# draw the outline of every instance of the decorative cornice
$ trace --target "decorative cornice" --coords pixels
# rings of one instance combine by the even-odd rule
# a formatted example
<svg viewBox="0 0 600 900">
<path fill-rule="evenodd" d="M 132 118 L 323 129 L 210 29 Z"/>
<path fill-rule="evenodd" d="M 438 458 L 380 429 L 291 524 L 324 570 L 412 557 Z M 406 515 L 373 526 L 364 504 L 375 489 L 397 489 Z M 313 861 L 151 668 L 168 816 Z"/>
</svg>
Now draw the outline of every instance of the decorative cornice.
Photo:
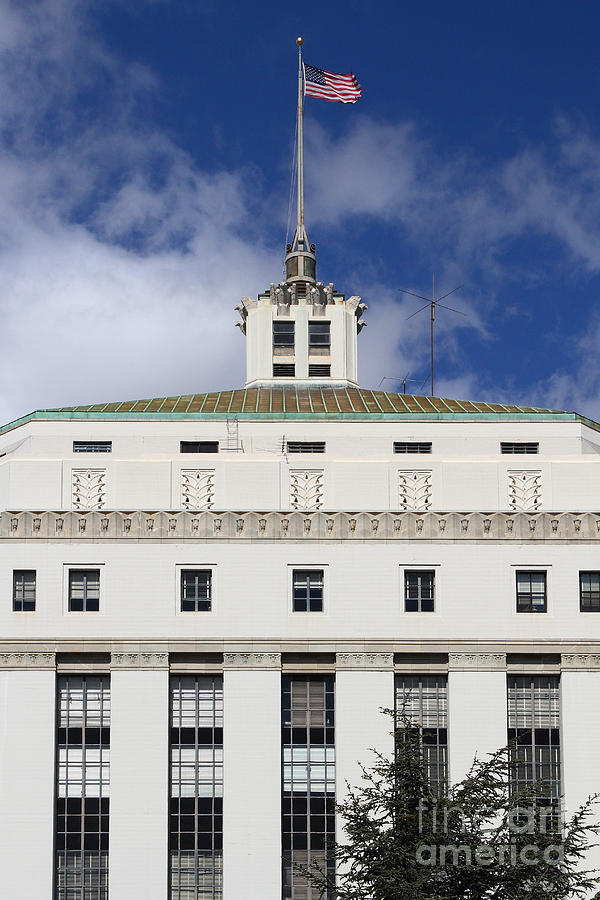
<svg viewBox="0 0 600 900">
<path fill-rule="evenodd" d="M 168 669 L 169 665 L 169 653 L 150 651 L 152 652 L 113 652 L 111 655 L 111 669 Z"/>
<path fill-rule="evenodd" d="M 365 512 L 293 510 L 289 511 L 195 511 L 186 509 L 173 511 L 5 511 L 0 514 L 0 540 L 89 541 L 141 540 L 160 541 L 278 541 L 398 541 L 427 542 L 436 541 L 541 543 L 546 542 L 600 543 L 600 512 L 499 512 L 391 511 Z"/>
<path fill-rule="evenodd" d="M 506 653 L 452 652 L 448 653 L 448 670 L 459 671 L 501 671 L 506 670 Z"/>
<path fill-rule="evenodd" d="M 281 669 L 281 653 L 259 652 L 225 652 L 223 655 L 223 667 L 226 669 Z"/>
<path fill-rule="evenodd" d="M 55 654 L 52 652 L 38 652 L 32 651 L 26 652 L 13 651 L 0 653 L 0 669 L 38 669 L 51 670 L 55 669 Z"/>
<path fill-rule="evenodd" d="M 336 668 L 343 670 L 393 670 L 394 664 L 394 658 L 393 653 L 379 652 L 338 652 L 336 655 Z"/>
<path fill-rule="evenodd" d="M 561 668 L 564 670 L 600 670 L 600 654 L 588 653 L 579 653 L 575 654 L 561 654 Z"/>
</svg>

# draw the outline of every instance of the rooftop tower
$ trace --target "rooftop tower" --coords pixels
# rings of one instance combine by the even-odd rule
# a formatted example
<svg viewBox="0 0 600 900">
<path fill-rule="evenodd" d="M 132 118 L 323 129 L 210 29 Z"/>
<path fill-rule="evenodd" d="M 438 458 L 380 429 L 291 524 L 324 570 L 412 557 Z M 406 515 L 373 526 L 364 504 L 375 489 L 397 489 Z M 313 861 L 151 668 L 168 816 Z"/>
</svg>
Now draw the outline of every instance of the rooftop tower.
<svg viewBox="0 0 600 900">
<path fill-rule="evenodd" d="M 285 281 L 271 287 L 255 299 L 244 296 L 238 308 L 242 321 L 237 323 L 246 337 L 246 387 L 292 384 L 297 386 L 324 385 L 345 387 L 358 385 L 357 336 L 365 324 L 360 316 L 367 307 L 357 295 L 347 298 L 335 290 L 332 283 L 326 284 L 316 280 L 316 246 L 309 241 L 304 219 L 303 85 L 302 38 L 298 38 L 298 69 L 297 222 L 292 242 L 285 247 Z"/>
</svg>

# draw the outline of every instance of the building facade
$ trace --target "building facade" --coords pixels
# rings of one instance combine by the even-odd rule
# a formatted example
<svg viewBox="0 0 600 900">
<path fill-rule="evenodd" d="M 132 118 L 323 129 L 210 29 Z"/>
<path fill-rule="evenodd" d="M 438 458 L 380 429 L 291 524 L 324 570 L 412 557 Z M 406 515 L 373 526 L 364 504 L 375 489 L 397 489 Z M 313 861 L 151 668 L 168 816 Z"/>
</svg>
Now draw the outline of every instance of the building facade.
<svg viewBox="0 0 600 900">
<path fill-rule="evenodd" d="M 376 748 L 390 749 L 390 722 L 380 711 L 402 703 L 424 735 L 431 779 L 460 779 L 474 758 L 501 747 L 520 728 L 527 778 L 543 777 L 550 796 L 572 810 L 600 786 L 600 426 L 574 413 L 367 391 L 357 387 L 357 345 L 365 304 L 314 280 L 314 246 L 287 257 L 287 281 L 238 306 L 247 345 L 247 386 L 239 390 L 35 412 L 0 429 L 0 850 L 5 896 L 43 900 L 240 900 L 315 900 L 292 864 L 327 863 L 327 851 L 341 827 L 334 808 Z"/>
</svg>

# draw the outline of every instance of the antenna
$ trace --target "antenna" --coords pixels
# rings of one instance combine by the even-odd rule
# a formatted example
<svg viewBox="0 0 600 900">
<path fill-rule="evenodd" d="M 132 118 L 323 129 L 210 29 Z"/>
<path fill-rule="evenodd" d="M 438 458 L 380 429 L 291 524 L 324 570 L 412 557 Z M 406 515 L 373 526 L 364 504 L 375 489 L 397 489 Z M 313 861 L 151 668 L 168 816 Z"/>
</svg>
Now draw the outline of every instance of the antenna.
<svg viewBox="0 0 600 900">
<path fill-rule="evenodd" d="M 407 320 L 417 315 L 429 306 L 430 308 L 430 354 L 431 376 L 431 392 L 430 396 L 434 397 L 434 334 L 435 312 L 437 306 L 449 310 L 466 317 L 466 314 L 461 311 L 443 304 L 441 301 L 455 292 L 461 289 L 464 285 L 460 285 L 438 298 L 436 296 L 436 275 L 434 271 L 432 274 L 432 297 L 428 298 L 411 291 L 403 289 L 397 289 L 401 292 L 426 301 L 425 305 L 409 316 L 408 315 Z"/>
<path fill-rule="evenodd" d="M 410 383 L 421 384 L 419 390 L 421 390 L 425 383 L 427 379 L 424 381 L 420 379 L 410 379 L 409 376 L 411 373 L 409 372 L 403 377 L 384 376 L 378 384 L 379 389 L 387 379 L 403 385 L 403 393 L 406 394 L 406 385 Z"/>
</svg>

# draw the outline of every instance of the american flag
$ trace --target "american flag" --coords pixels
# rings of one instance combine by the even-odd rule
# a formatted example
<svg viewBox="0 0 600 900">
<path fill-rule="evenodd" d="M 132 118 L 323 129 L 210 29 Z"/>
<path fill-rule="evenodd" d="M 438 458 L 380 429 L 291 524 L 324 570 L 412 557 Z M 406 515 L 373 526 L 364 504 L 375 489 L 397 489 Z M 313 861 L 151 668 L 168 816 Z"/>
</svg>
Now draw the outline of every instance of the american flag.
<svg viewBox="0 0 600 900">
<path fill-rule="evenodd" d="M 353 74 L 342 74 L 332 73 L 319 68 L 304 64 L 304 77 L 305 95 L 318 97 L 323 99 L 345 103 L 355 103 L 361 95 L 362 88 Z"/>
</svg>

